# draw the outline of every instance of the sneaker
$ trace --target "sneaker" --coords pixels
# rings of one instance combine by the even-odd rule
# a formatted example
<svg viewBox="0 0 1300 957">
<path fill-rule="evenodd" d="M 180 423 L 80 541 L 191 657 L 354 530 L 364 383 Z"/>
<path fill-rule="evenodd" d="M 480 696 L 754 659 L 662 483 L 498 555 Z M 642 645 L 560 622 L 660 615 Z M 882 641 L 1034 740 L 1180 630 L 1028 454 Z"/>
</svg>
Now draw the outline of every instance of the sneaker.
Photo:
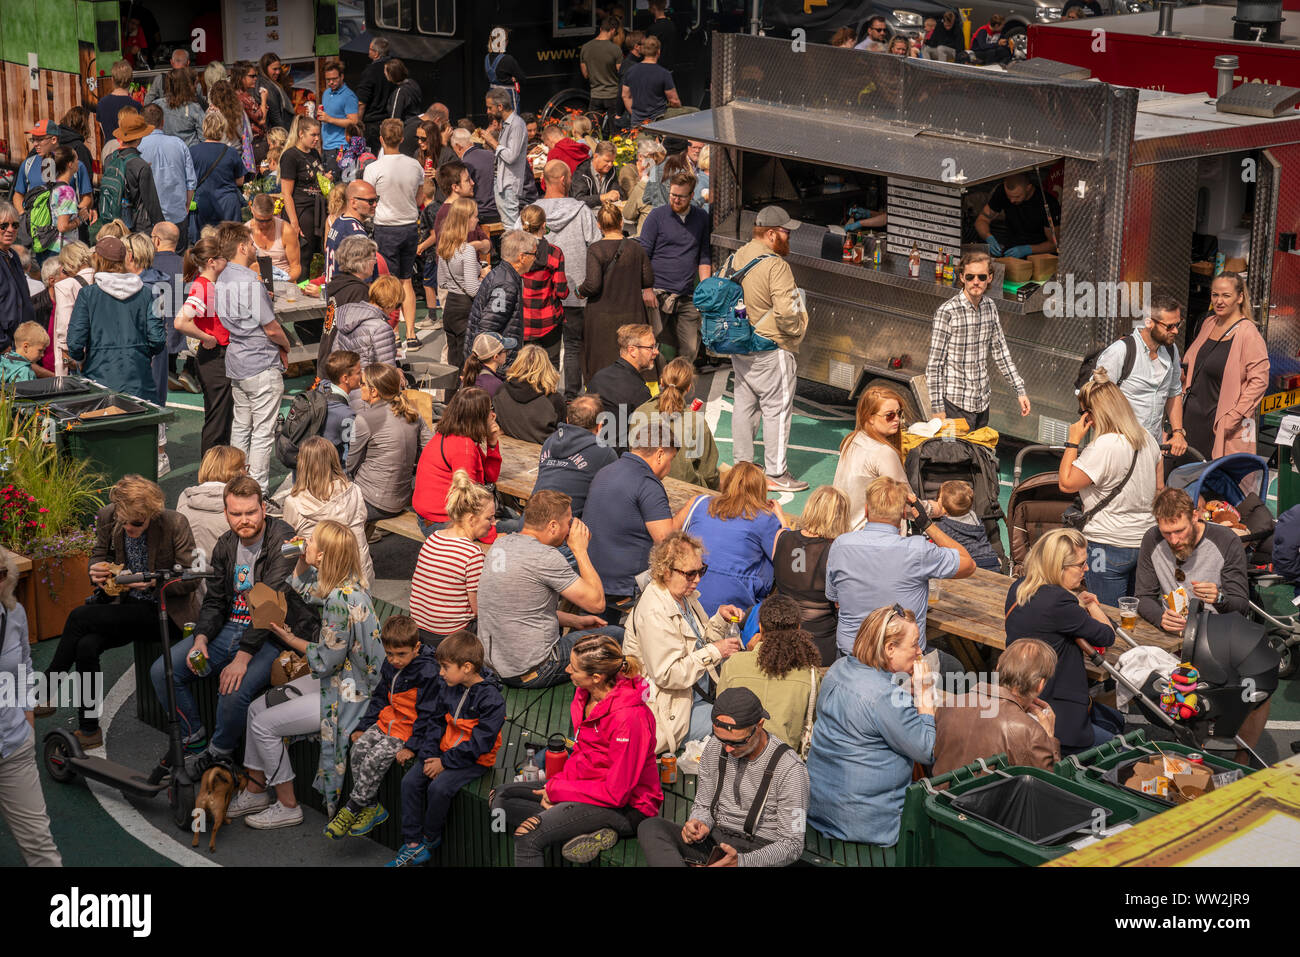
<svg viewBox="0 0 1300 957">
<path fill-rule="evenodd" d="M 277 801 L 264 810 L 246 818 L 246 824 L 256 829 L 272 829 L 300 825 L 303 820 L 303 812 L 300 806 L 289 808 Z"/>
<path fill-rule="evenodd" d="M 348 834 L 350 828 L 357 817 L 357 813 L 351 810 L 348 806 L 344 805 L 328 823 L 324 829 L 324 835 L 333 840 L 339 840 Z"/>
<path fill-rule="evenodd" d="M 157 477 L 161 478 L 170 472 L 171 468 L 168 456 L 166 452 L 159 452 L 157 462 Z"/>
<path fill-rule="evenodd" d="M 588 863 L 595 859 L 604 851 L 612 849 L 618 841 L 618 834 L 611 828 L 603 828 L 595 832 L 575 837 L 564 844 L 561 852 L 564 859 L 574 863 Z"/>
<path fill-rule="evenodd" d="M 799 492 L 809 489 L 809 483 L 793 478 L 788 471 L 779 476 L 767 476 L 767 487 L 769 491 L 790 492 Z"/>
<path fill-rule="evenodd" d="M 201 394 L 202 390 L 200 383 L 187 371 L 182 371 L 177 377 L 181 385 L 186 392 L 193 394 Z"/>
<path fill-rule="evenodd" d="M 224 759 L 215 754 L 210 749 L 206 749 L 186 757 L 186 770 L 191 779 L 196 782 L 200 781 L 204 772 L 218 763 L 229 765 L 229 758 Z"/>
<path fill-rule="evenodd" d="M 244 788 L 228 805 L 226 816 L 231 819 L 240 817 L 260 811 L 268 807 L 271 803 L 271 795 L 269 790 L 254 793 L 248 788 Z"/>
<path fill-rule="evenodd" d="M 385 867 L 397 867 L 418 866 L 426 863 L 431 859 L 430 846 L 423 842 L 416 845 L 404 844 L 393 859 Z"/>
<path fill-rule="evenodd" d="M 356 816 L 348 831 L 351 836 L 363 836 L 388 819 L 389 814 L 382 804 L 376 803 L 365 808 Z"/>
<path fill-rule="evenodd" d="M 103 738 L 102 729 L 97 729 L 93 732 L 85 732 L 79 729 L 75 729 L 73 733 L 83 749 L 88 749 L 99 748 L 103 746 Z"/>
</svg>

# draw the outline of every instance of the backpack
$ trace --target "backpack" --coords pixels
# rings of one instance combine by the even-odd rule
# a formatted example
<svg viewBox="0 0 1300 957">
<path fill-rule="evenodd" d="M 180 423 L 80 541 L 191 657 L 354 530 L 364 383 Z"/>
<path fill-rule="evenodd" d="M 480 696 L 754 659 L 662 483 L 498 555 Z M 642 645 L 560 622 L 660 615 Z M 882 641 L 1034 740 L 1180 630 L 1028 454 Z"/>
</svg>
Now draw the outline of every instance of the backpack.
<svg viewBox="0 0 1300 957">
<path fill-rule="evenodd" d="M 98 219 L 92 228 L 91 239 L 96 238 L 100 225 L 121 217 L 126 189 L 126 167 L 130 157 L 123 157 L 120 148 L 107 161 L 101 174 Z"/>
<path fill-rule="evenodd" d="M 24 206 L 19 223 L 18 244 L 28 247 L 34 253 L 43 253 L 50 249 L 59 239 L 60 234 L 57 222 L 53 216 L 50 206 L 53 190 L 57 183 L 44 183 L 24 196 Z"/>
<path fill-rule="evenodd" d="M 275 449 L 277 457 L 284 466 L 291 469 L 296 469 L 299 445 L 308 438 L 322 434 L 327 415 L 328 396 L 320 389 L 310 389 L 293 396 L 288 412 L 279 418 L 275 427 Z"/>
<path fill-rule="evenodd" d="M 1086 355 L 1080 363 L 1074 386 L 1075 395 L 1079 394 L 1083 387 L 1092 377 L 1093 373 L 1097 367 L 1097 361 L 1100 355 L 1109 348 L 1111 343 Z M 1121 385 L 1131 373 L 1136 357 L 1136 344 L 1131 334 L 1122 338 L 1125 351 L 1119 378 L 1114 382 L 1117 386 Z"/>
<path fill-rule="evenodd" d="M 694 292 L 693 301 L 702 318 L 701 332 L 702 342 L 709 351 L 721 355 L 730 355 L 769 351 L 777 347 L 773 341 L 756 333 L 748 319 L 737 318 L 734 307 L 743 299 L 742 280 L 751 268 L 764 259 L 771 258 L 773 254 L 765 254 L 754 259 L 735 274 L 731 273 L 732 257 L 728 258 L 722 275 L 711 276 L 698 284 Z"/>
</svg>

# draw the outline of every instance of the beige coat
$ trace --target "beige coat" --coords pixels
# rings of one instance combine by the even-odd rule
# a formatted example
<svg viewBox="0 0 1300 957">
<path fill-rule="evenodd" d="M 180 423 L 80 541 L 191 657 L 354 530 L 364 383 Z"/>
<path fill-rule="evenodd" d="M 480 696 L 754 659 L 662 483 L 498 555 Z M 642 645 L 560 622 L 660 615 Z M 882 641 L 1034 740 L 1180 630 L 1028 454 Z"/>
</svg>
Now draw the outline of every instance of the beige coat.
<svg viewBox="0 0 1300 957">
<path fill-rule="evenodd" d="M 358 542 L 363 574 L 367 582 L 374 582 L 374 571 L 368 547 L 368 536 L 366 532 L 366 511 L 365 502 L 359 485 L 350 481 L 344 488 L 335 487 L 335 494 L 327 501 L 321 501 L 309 492 L 286 496 L 283 509 L 283 517 L 301 537 L 308 538 L 319 523 L 326 520 L 333 520 L 347 527 L 352 531 Z"/>
<path fill-rule="evenodd" d="M 726 637 L 727 623 L 720 613 L 708 620 L 697 598 L 693 596 L 687 601 L 702 628 L 706 646 L 696 649 L 696 638 L 679 605 L 664 585 L 653 581 L 641 596 L 625 623 L 624 653 L 641 661 L 644 674 L 652 686 L 648 703 L 656 720 L 656 754 L 676 752 L 684 742 L 689 731 L 695 683 L 706 673 L 716 682 L 722 655 L 714 643 Z"/>
<path fill-rule="evenodd" d="M 797 355 L 809 321 L 804 297 L 795 282 L 791 268 L 783 257 L 776 255 L 761 241 L 753 240 L 732 254 L 732 270 L 737 272 L 753 260 L 764 255 L 771 257 L 754 266 L 741 281 L 748 318 L 756 333 L 770 339 L 783 349 Z"/>
</svg>

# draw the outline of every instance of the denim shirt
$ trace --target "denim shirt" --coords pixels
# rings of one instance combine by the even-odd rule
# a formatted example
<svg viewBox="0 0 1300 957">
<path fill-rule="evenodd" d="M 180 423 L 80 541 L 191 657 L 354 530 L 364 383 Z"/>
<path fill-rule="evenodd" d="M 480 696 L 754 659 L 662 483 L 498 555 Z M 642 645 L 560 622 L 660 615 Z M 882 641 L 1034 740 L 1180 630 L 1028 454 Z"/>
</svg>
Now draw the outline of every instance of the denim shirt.
<svg viewBox="0 0 1300 957">
<path fill-rule="evenodd" d="M 808 823 L 829 838 L 887 846 L 897 843 L 905 791 L 911 780 L 913 763 L 932 764 L 935 735 L 935 716 L 919 714 L 912 699 L 910 675 L 890 674 L 863 664 L 854 657 L 842 657 L 830 668 L 820 688 L 807 764 L 811 785 Z"/>
<path fill-rule="evenodd" d="M 28 639 L 28 623 L 23 605 L 16 605 L 12 610 L 0 611 L 5 617 L 4 627 L 0 637 L 0 689 L 4 692 L 0 697 L 0 760 L 8 758 L 27 742 L 33 733 L 24 712 L 35 707 L 35 681 Z"/>
</svg>

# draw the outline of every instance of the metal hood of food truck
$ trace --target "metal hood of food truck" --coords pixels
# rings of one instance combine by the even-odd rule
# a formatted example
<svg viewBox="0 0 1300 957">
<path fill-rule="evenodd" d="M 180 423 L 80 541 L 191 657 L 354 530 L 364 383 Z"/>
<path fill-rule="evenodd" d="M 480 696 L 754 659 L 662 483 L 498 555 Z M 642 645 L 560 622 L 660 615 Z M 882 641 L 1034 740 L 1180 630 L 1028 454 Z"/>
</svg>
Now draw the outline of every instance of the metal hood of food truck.
<svg viewBox="0 0 1300 957">
<path fill-rule="evenodd" d="M 968 186 L 997 179 L 1055 161 L 1061 154 L 985 144 L 938 135 L 921 128 L 883 123 L 864 125 L 862 121 L 738 99 L 726 105 L 653 122 L 643 129 L 656 135 L 686 139 L 850 170 L 951 185 Z"/>
<path fill-rule="evenodd" d="M 1277 117 L 1263 117 L 1217 111 L 1214 100 L 1200 94 L 1176 94 L 1140 89 L 1134 127 L 1132 165 L 1139 166 L 1188 158 L 1235 152 L 1264 145 L 1274 146 L 1300 142 L 1300 111 Z"/>
</svg>

